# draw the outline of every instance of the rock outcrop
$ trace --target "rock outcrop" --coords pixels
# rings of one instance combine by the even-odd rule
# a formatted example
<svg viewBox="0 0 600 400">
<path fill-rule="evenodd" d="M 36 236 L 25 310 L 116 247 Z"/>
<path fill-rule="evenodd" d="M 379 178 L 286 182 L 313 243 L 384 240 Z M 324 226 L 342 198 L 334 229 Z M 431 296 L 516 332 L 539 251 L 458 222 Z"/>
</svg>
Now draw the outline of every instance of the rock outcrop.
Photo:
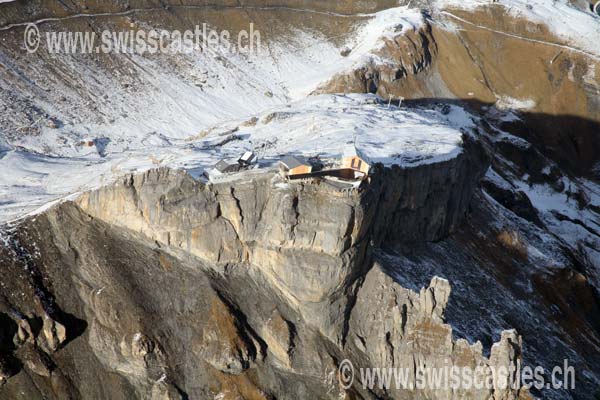
<svg viewBox="0 0 600 400">
<path fill-rule="evenodd" d="M 442 96 L 448 96 L 449 93 L 441 81 L 430 74 L 438 54 L 437 44 L 434 38 L 431 25 L 427 23 L 421 28 L 414 31 L 402 32 L 402 26 L 398 26 L 398 33 L 394 37 L 382 39 L 384 43 L 376 53 L 378 57 L 376 60 L 371 60 L 355 69 L 337 74 L 316 89 L 314 93 L 376 93 L 386 99 L 406 95 L 407 98 L 431 97 L 432 93 Z M 427 80 L 422 76 L 427 74 Z M 380 58 L 386 62 L 379 62 Z"/>
<path fill-rule="evenodd" d="M 206 186 L 180 171 L 160 169 L 124 178 L 117 183 L 83 195 L 76 201 L 61 204 L 5 233 L 9 245 L 2 254 L 5 271 L 34 271 L 35 279 L 20 280 L 17 272 L 1 293 L 16 316 L 3 337 L 15 338 L 15 347 L 6 347 L 0 356 L 4 364 L 2 393 L 19 399 L 22 380 L 34 380 L 37 386 L 26 394 L 28 398 L 133 397 L 164 399 L 227 397 L 276 398 L 292 391 L 303 397 L 337 398 L 346 392 L 335 376 L 340 361 L 346 357 L 359 366 L 411 367 L 440 365 L 446 358 L 449 365 L 510 364 L 521 356 L 517 346 L 511 354 L 502 344 L 489 360 L 482 355 L 482 345 L 453 340 L 451 327 L 444 324 L 444 312 L 451 291 L 448 281 L 436 277 L 419 293 L 399 287 L 379 266 L 371 267 L 373 249 L 387 243 L 405 244 L 439 239 L 451 233 L 461 221 L 486 163 L 478 148 L 467 143 L 462 154 L 450 161 L 407 169 L 377 167 L 369 182 L 352 192 L 341 192 L 323 182 L 282 183 L 271 172 L 245 180 Z M 348 391 L 366 398 L 386 392 L 365 390 L 359 380 Z M 25 305 L 36 304 L 53 312 L 33 314 Z M 431 393 L 436 398 L 459 398 L 458 392 Z M 390 389 L 388 394 L 397 397 L 418 392 Z M 83 368 L 84 375 L 73 375 L 76 368 Z M 90 373 L 97 385 L 89 385 Z"/>
<path fill-rule="evenodd" d="M 256 266 L 278 290 L 328 337 L 339 344 L 343 341 L 342 322 L 347 305 L 348 291 L 368 268 L 370 248 L 388 241 L 405 243 L 436 240 L 452 232 L 463 217 L 476 184 L 484 169 L 486 160 L 477 146 L 469 143 L 457 158 L 439 164 L 429 164 L 407 169 L 381 167 L 371 178 L 371 183 L 348 193 L 316 181 L 311 183 L 273 184 L 278 177 L 268 173 L 248 181 L 203 185 L 182 172 L 161 169 L 125 177 L 116 184 L 83 195 L 76 201 L 83 211 L 110 224 L 137 231 L 162 244 L 178 248 L 211 263 L 219 265 L 246 263 Z M 331 302 L 338 303 L 337 310 L 332 313 Z"/>
<path fill-rule="evenodd" d="M 494 373 L 514 366 L 512 378 L 516 371 L 516 365 L 521 362 L 520 339 L 514 331 L 503 331 L 501 341 L 493 345 L 490 358 L 483 357 L 483 345 L 479 342 L 470 345 L 465 339 L 453 340 L 452 328 L 444 323 L 444 313 L 451 291 L 449 281 L 434 276 L 429 286 L 416 293 L 396 285 L 380 266 L 376 265 L 367 275 L 357 297 L 357 301 L 350 320 L 348 350 L 364 356 L 355 367 L 376 368 L 394 368 L 400 378 L 390 391 L 380 386 L 384 381 L 383 375 L 376 377 L 365 375 L 368 384 L 380 389 L 376 393 L 382 397 L 389 395 L 395 398 L 461 398 L 466 397 L 474 399 L 519 399 L 520 391 L 507 384 L 505 375 Z M 488 380 L 494 384 L 492 389 L 466 389 L 458 385 L 452 388 L 449 378 L 445 386 L 440 380 L 439 387 L 424 387 L 416 395 L 414 390 L 426 379 L 434 379 L 435 372 L 458 370 L 463 368 L 473 371 L 472 381 L 484 382 Z"/>
</svg>

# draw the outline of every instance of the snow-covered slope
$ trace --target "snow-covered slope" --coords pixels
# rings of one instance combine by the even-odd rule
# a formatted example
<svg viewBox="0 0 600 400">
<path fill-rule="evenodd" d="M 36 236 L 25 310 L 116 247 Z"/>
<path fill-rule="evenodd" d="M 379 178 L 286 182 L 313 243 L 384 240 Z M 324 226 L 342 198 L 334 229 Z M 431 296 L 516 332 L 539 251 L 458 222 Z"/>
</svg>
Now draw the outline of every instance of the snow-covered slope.
<svg viewBox="0 0 600 400">
<path fill-rule="evenodd" d="M 124 54 L 107 61 L 109 69 L 85 56 L 69 55 L 53 57 L 51 64 L 43 58 L 27 59 L 13 58 L 9 50 L 0 47 L 0 61 L 8 67 L 0 71 L 0 87 L 8 95 L 0 99 L 0 108 L 5 110 L 0 118 L 0 137 L 2 141 L 0 168 L 1 220 L 17 217 L 59 197 L 107 183 L 121 173 L 162 165 L 191 168 L 198 172 L 215 163 L 225 149 L 210 152 L 197 143 L 209 127 L 232 121 L 241 121 L 309 95 L 321 82 L 342 71 L 349 70 L 371 60 L 384 39 L 418 29 L 424 18 L 418 10 L 401 7 L 374 13 L 339 18 L 356 20 L 351 34 L 336 38 L 326 37 L 320 31 L 290 28 L 290 32 L 264 42 L 257 54 L 232 53 L 220 48 L 206 48 L 204 52 L 147 56 Z M 406 123 L 406 128 L 391 150 L 405 146 L 411 147 L 410 153 L 394 155 L 408 159 L 456 153 L 456 143 L 460 142 L 460 133 L 447 128 L 425 127 L 422 132 L 440 132 L 430 138 L 436 145 L 417 140 L 409 146 L 411 128 L 428 123 L 427 116 L 416 115 L 403 117 L 373 105 L 360 105 L 356 99 L 340 98 L 338 104 L 324 104 L 337 98 L 322 99 L 291 105 L 293 126 L 277 119 L 267 126 L 257 125 L 253 140 L 267 142 L 286 132 L 290 140 L 286 144 L 280 143 L 265 156 L 297 150 L 305 152 L 323 148 L 322 138 L 329 137 L 329 150 L 359 134 L 372 151 L 398 123 Z M 70 22 L 69 16 L 52 22 L 46 19 L 38 23 L 42 31 Z M 252 147 L 249 141 L 241 141 L 229 146 L 232 152 L 238 152 L 240 147 Z M 310 144 L 302 140 L 311 128 L 313 134 L 324 129 Z M 372 155 L 383 162 L 392 152 L 379 150 Z M 374 137 L 370 132 L 374 119 L 380 119 L 376 124 L 383 131 Z M 2 29 L 2 35 L 14 34 L 19 40 L 18 27 Z M 153 25 L 142 20 L 136 22 L 140 28 L 151 29 Z M 90 17 L 89 21 L 102 26 L 101 22 Z M 345 115 L 344 106 L 353 109 Z M 57 68 L 62 76 L 54 75 Z"/>
<path fill-rule="evenodd" d="M 433 110 L 408 110 L 387 104 L 373 95 L 320 95 L 311 97 L 283 108 L 264 114 L 254 126 L 242 127 L 238 133 L 243 137 L 248 136 L 248 142 L 266 158 L 275 158 L 279 155 L 290 154 L 300 154 L 310 157 L 318 156 L 323 158 L 340 156 L 346 144 L 355 144 L 358 149 L 373 162 L 388 165 L 410 166 L 425 163 L 439 162 L 454 157 L 461 151 L 462 133 L 460 129 L 469 127 L 471 122 L 466 113 L 457 107 L 454 111 L 461 114 L 459 119 L 453 112 L 445 115 Z M 238 145 L 226 145 L 239 154 L 238 147 L 242 148 L 244 144 Z M 218 133 L 212 133 L 208 138 L 215 137 Z"/>
<path fill-rule="evenodd" d="M 0 50 L 0 60 L 9 68 L 0 71 L 0 85 L 8 94 L 0 103 L 7 111 L 0 119 L 4 133 L 13 144 L 42 153 L 60 156 L 79 156 L 87 152 L 80 142 L 101 137 L 108 146 L 102 150 L 107 153 L 141 147 L 147 141 L 184 138 L 196 134 L 214 123 L 250 116 L 276 105 L 300 99 L 311 93 L 319 84 L 338 72 L 351 69 L 374 57 L 371 53 L 381 45 L 381 39 L 417 29 L 424 20 L 419 11 L 402 8 L 395 8 L 376 13 L 351 17 L 355 22 L 351 34 L 336 38 L 327 37 L 317 31 L 301 31 L 291 26 L 288 33 L 262 42 L 258 52 L 247 54 L 228 51 L 221 47 L 207 47 L 205 51 L 147 56 L 132 54 L 119 55 L 116 60 L 106 60 L 110 68 L 87 57 L 66 55 L 52 58 L 52 64 L 40 59 L 11 59 Z M 28 107 L 32 118 L 23 120 L 17 107 Z M 147 22 L 138 22 L 138 27 L 148 30 L 156 27 Z M 52 29 L 43 22 L 39 29 Z M 350 49 L 350 54 L 342 55 L 342 49 Z M 55 69 L 61 70 L 61 76 L 55 76 Z M 19 90 L 14 91 L 17 79 Z M 9 32 L 17 34 L 17 27 Z"/>
<path fill-rule="evenodd" d="M 461 151 L 463 132 L 468 133 L 473 125 L 468 113 L 458 107 L 452 107 L 444 113 L 432 110 L 409 110 L 390 105 L 371 95 L 318 95 L 260 113 L 250 121 L 243 119 L 215 125 L 206 130 L 206 134 L 180 139 L 149 140 L 140 143 L 140 147 L 108 152 L 101 157 L 97 152 L 98 142 L 89 147 L 89 153 L 74 157 L 52 157 L 17 148 L 5 152 L 0 162 L 3 173 L 0 177 L 0 193 L 5 200 L 0 205 L 0 219 L 7 220 L 32 211 L 50 201 L 109 183 L 121 174 L 162 166 L 187 169 L 193 176 L 198 177 L 222 158 L 239 157 L 245 150 L 254 150 L 259 156 L 265 169 L 286 154 L 302 154 L 307 156 L 338 157 L 347 145 L 352 143 L 374 162 L 408 167 L 425 163 L 440 162 L 457 156 Z M 228 136 L 234 140 L 223 140 Z"/>
</svg>

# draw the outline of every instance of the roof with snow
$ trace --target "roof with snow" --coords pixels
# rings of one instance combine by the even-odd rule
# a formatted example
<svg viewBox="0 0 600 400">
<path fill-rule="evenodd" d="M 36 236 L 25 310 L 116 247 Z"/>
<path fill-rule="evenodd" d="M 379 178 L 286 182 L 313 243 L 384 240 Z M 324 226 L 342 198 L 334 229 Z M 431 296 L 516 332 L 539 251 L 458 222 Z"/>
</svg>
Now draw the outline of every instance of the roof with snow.
<svg viewBox="0 0 600 400">
<path fill-rule="evenodd" d="M 236 161 L 238 160 L 228 159 L 222 159 L 215 164 L 214 168 L 217 170 L 221 172 L 234 172 L 240 169 L 240 164 Z"/>
<path fill-rule="evenodd" d="M 281 163 L 287 167 L 285 168 L 292 169 L 301 166 L 306 165 L 310 165 L 309 163 L 302 158 L 290 155 L 286 156 L 280 160 Z"/>
<path fill-rule="evenodd" d="M 247 151 L 240 157 L 238 161 L 244 163 L 248 164 L 249 163 L 255 158 L 255 154 L 253 152 L 249 151 Z"/>
</svg>

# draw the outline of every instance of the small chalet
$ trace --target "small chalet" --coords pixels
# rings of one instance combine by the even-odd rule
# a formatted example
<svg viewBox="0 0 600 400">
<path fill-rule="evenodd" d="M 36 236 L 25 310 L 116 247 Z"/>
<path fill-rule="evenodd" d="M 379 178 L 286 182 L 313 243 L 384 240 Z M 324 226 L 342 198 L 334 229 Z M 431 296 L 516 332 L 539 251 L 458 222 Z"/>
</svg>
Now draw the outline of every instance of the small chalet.
<svg viewBox="0 0 600 400">
<path fill-rule="evenodd" d="M 256 155 L 250 151 L 244 153 L 237 159 L 232 158 L 228 159 L 222 159 L 215 164 L 213 168 L 204 171 L 203 175 L 212 182 L 220 179 L 225 175 L 231 173 L 236 172 L 250 168 L 253 162 L 256 162 Z"/>
<path fill-rule="evenodd" d="M 238 159 L 238 163 L 242 166 L 247 167 L 253 162 L 255 158 L 255 154 L 251 151 L 247 151 Z"/>
<path fill-rule="evenodd" d="M 363 178 L 367 177 L 370 169 L 370 162 L 367 157 L 362 154 L 354 145 L 352 145 L 345 148 L 342 157 L 342 162 L 341 169 L 348 169 L 354 171 L 354 178 Z"/>
<path fill-rule="evenodd" d="M 283 174 L 293 179 L 295 177 L 300 177 L 306 174 L 310 174 L 312 171 L 312 166 L 305 160 L 299 157 L 293 156 L 288 155 L 279 161 L 280 168 Z"/>
<path fill-rule="evenodd" d="M 237 161 L 239 160 L 229 159 L 223 159 L 221 160 L 215 164 L 214 168 L 220 172 L 223 173 L 227 173 L 236 172 L 240 170 L 242 165 Z"/>
<path fill-rule="evenodd" d="M 208 180 L 213 181 L 217 181 L 225 176 L 226 174 L 239 171 L 242 166 L 237 160 L 233 159 L 222 159 L 214 165 L 214 167 L 204 171 L 203 174 Z"/>
</svg>

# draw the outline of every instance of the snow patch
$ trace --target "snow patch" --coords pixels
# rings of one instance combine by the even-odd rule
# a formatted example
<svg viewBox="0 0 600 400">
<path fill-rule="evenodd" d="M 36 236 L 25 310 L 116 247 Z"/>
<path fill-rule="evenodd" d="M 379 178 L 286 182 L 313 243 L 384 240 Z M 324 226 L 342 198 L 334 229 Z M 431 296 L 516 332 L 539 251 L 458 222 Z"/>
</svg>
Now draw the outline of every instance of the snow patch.
<svg viewBox="0 0 600 400">
<path fill-rule="evenodd" d="M 506 96 L 502 96 L 496 101 L 495 105 L 498 109 L 503 110 L 527 110 L 532 109 L 536 106 L 536 102 L 531 99 L 518 99 Z"/>
</svg>

